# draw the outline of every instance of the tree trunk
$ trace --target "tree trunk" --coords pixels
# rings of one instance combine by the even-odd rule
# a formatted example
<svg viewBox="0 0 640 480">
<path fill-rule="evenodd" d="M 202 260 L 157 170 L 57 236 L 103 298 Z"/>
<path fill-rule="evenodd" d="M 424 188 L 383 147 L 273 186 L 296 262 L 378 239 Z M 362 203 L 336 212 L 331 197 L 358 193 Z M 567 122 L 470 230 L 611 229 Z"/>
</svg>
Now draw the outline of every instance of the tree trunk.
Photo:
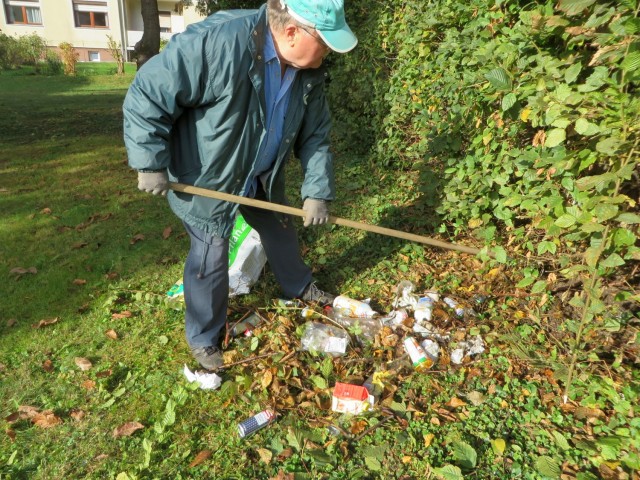
<svg viewBox="0 0 640 480">
<path fill-rule="evenodd" d="M 157 0 L 141 0 L 141 11 L 143 22 L 143 35 L 140 41 L 135 44 L 134 53 L 136 59 L 137 69 L 140 69 L 143 64 L 159 52 L 160 42 L 160 33 L 159 16 Z"/>
</svg>

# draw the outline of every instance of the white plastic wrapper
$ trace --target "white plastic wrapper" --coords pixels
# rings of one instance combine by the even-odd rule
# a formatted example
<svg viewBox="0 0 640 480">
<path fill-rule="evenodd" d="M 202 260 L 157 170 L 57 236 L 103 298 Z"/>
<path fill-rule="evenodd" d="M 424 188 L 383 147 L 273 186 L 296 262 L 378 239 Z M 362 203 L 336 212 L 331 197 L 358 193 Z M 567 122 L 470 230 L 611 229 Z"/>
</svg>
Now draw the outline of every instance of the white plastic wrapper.
<svg viewBox="0 0 640 480">
<path fill-rule="evenodd" d="M 219 388 L 222 382 L 222 378 L 214 373 L 210 373 L 192 372 L 185 364 L 184 367 L 183 372 L 186 378 L 190 382 L 198 382 L 201 389 L 206 390 L 213 390 Z"/>
<path fill-rule="evenodd" d="M 258 233 L 248 225 L 242 216 L 238 215 L 236 219 L 236 223 L 229 242 L 229 296 L 249 293 L 250 289 L 253 285 L 258 280 L 266 262 L 266 255 L 262 246 Z"/>
</svg>

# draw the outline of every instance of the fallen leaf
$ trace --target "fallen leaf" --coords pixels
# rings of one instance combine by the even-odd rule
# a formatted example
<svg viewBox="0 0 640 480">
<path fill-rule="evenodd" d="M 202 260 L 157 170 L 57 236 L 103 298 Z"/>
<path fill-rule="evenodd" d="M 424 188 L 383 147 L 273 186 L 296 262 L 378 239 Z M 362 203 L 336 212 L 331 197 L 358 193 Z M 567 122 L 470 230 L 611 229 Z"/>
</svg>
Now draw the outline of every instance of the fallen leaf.
<svg viewBox="0 0 640 480">
<path fill-rule="evenodd" d="M 268 480 L 294 480 L 295 477 L 293 473 L 285 473 L 281 470 L 280 469 L 277 475 L 278 476 L 272 477 Z"/>
<path fill-rule="evenodd" d="M 453 397 L 445 405 L 450 407 L 455 408 L 468 405 L 466 403 L 460 399 L 456 397 Z"/>
<path fill-rule="evenodd" d="M 106 274 L 105 277 L 106 278 L 110 280 L 116 279 L 118 277 L 118 273 L 116 272 L 110 272 Z"/>
<path fill-rule="evenodd" d="M 210 450 L 201 450 L 196 456 L 189 465 L 189 469 L 199 465 L 211 457 L 212 453 Z"/>
<path fill-rule="evenodd" d="M 291 457 L 294 453 L 292 448 L 291 447 L 287 447 L 279 453 L 276 460 L 281 461 Z"/>
<path fill-rule="evenodd" d="M 270 464 L 271 460 L 272 460 L 273 454 L 269 449 L 263 448 L 258 448 L 257 451 L 263 463 L 268 464 Z"/>
<path fill-rule="evenodd" d="M 111 339 L 114 340 L 118 339 L 118 334 L 112 329 L 110 329 L 105 332 L 105 334 L 106 336 Z"/>
<path fill-rule="evenodd" d="M 81 386 L 87 390 L 92 390 L 94 387 L 95 389 L 96 382 L 92 380 L 86 380 L 82 382 Z"/>
<path fill-rule="evenodd" d="M 169 238 L 172 232 L 172 228 L 171 227 L 167 227 L 163 230 L 162 237 L 165 240 Z"/>
<path fill-rule="evenodd" d="M 131 239 L 130 244 L 133 245 L 139 241 L 141 241 L 145 239 L 145 238 L 144 234 L 137 234 Z"/>
<path fill-rule="evenodd" d="M 112 315 L 112 319 L 120 319 L 129 318 L 133 315 L 132 314 L 130 311 L 126 310 L 125 311 L 118 313 L 113 313 Z"/>
<path fill-rule="evenodd" d="M 40 320 L 37 324 L 33 324 L 31 328 L 41 328 L 45 326 L 48 326 L 57 323 L 60 317 L 56 317 L 56 318 Z"/>
<path fill-rule="evenodd" d="M 52 210 L 50 208 L 46 207 L 39 212 L 42 214 L 46 214 L 48 215 L 52 213 Z"/>
<path fill-rule="evenodd" d="M 266 369 L 262 377 L 261 382 L 263 388 L 267 388 L 271 383 L 273 379 L 273 375 L 271 371 Z"/>
<path fill-rule="evenodd" d="M 424 445 L 425 447 L 429 447 L 435 437 L 435 436 L 433 433 L 423 434 L 424 441 Z"/>
<path fill-rule="evenodd" d="M 88 245 L 88 243 L 86 242 L 81 242 L 74 244 L 72 247 L 72 249 L 79 249 L 84 247 Z"/>
<path fill-rule="evenodd" d="M 96 377 L 99 378 L 105 378 L 111 376 L 112 372 L 111 368 L 100 372 L 96 373 Z"/>
<path fill-rule="evenodd" d="M 8 423 L 13 423 L 20 419 L 20 414 L 19 412 L 15 412 L 5 417 L 5 421 Z"/>
<path fill-rule="evenodd" d="M 94 461 L 100 461 L 105 459 L 109 457 L 109 455 L 105 454 L 98 454 L 94 459 Z"/>
<path fill-rule="evenodd" d="M 406 456 L 403 456 L 401 461 L 402 461 L 403 464 L 407 464 L 411 462 L 413 457 L 405 455 Z"/>
<path fill-rule="evenodd" d="M 42 365 L 43 369 L 47 372 L 51 372 L 55 369 L 54 368 L 52 361 L 50 359 L 46 359 L 43 363 Z"/>
<path fill-rule="evenodd" d="M 587 407 L 577 407 L 574 412 L 574 416 L 579 419 L 590 418 L 601 418 L 605 416 L 604 412 L 600 409 Z"/>
<path fill-rule="evenodd" d="M 6 433 L 9 437 L 12 442 L 14 442 L 16 437 L 16 435 L 15 431 L 11 429 L 7 429 L 6 432 Z"/>
<path fill-rule="evenodd" d="M 113 436 L 115 437 L 130 436 L 138 430 L 144 428 L 144 425 L 138 422 L 127 422 L 119 427 L 115 428 L 113 432 Z"/>
<path fill-rule="evenodd" d="M 476 406 L 480 405 L 485 402 L 484 401 L 484 395 L 476 390 L 468 394 L 467 397 L 472 404 Z"/>
<path fill-rule="evenodd" d="M 22 405 L 18 407 L 18 411 L 21 415 L 20 414 L 20 418 L 30 418 L 34 416 L 35 414 L 39 413 L 40 409 L 39 408 L 27 405 Z"/>
<path fill-rule="evenodd" d="M 74 361 L 76 365 L 81 369 L 79 370 L 85 371 L 89 370 L 92 366 L 92 364 L 88 359 L 81 357 L 75 357 Z"/>
<path fill-rule="evenodd" d="M 86 414 L 84 411 L 80 410 L 72 410 L 70 413 L 71 418 L 72 418 L 76 421 L 80 421 L 84 418 Z"/>
<path fill-rule="evenodd" d="M 37 274 L 37 269 L 34 267 L 25 268 L 21 267 L 16 267 L 12 269 L 11 269 L 9 273 L 11 274 L 15 274 L 19 277 L 20 276 L 28 273 L 33 274 Z"/>
<path fill-rule="evenodd" d="M 62 423 L 62 420 L 54 414 L 52 410 L 48 410 L 40 413 L 35 414 L 31 419 L 33 424 L 42 428 L 49 428 L 53 427 Z"/>
<path fill-rule="evenodd" d="M 15 319 L 9 319 L 8 321 L 7 319 L 6 326 L 9 328 L 13 326 L 17 323 L 17 320 Z"/>
<path fill-rule="evenodd" d="M 86 280 L 77 278 L 79 279 L 74 279 L 73 282 L 74 285 L 84 285 L 88 282 Z"/>
</svg>

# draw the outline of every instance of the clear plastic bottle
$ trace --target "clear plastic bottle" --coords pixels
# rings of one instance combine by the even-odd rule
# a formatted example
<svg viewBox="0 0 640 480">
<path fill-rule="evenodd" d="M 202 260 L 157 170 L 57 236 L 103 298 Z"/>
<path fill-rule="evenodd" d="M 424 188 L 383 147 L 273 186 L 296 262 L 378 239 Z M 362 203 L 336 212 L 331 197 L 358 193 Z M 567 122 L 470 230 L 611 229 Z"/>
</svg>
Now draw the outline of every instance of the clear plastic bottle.
<svg viewBox="0 0 640 480">
<path fill-rule="evenodd" d="M 237 323 L 233 326 L 232 335 L 234 336 L 238 336 L 242 335 L 247 336 L 251 336 L 253 330 L 258 323 L 262 320 L 260 316 L 256 313 L 252 313 L 247 317 L 243 320 Z"/>
</svg>

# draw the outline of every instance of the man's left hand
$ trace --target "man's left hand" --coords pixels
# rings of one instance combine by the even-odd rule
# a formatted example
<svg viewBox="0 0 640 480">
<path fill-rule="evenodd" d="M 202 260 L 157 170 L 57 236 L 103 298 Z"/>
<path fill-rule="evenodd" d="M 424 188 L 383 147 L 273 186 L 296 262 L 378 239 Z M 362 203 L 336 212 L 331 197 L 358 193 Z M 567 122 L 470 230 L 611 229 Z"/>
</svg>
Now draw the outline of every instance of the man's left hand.
<svg viewBox="0 0 640 480">
<path fill-rule="evenodd" d="M 310 225 L 319 225 L 327 223 L 329 219 L 329 213 L 328 202 L 318 199 L 308 198 L 304 200 L 303 209 L 305 213 L 304 226 L 307 227 Z"/>
</svg>

